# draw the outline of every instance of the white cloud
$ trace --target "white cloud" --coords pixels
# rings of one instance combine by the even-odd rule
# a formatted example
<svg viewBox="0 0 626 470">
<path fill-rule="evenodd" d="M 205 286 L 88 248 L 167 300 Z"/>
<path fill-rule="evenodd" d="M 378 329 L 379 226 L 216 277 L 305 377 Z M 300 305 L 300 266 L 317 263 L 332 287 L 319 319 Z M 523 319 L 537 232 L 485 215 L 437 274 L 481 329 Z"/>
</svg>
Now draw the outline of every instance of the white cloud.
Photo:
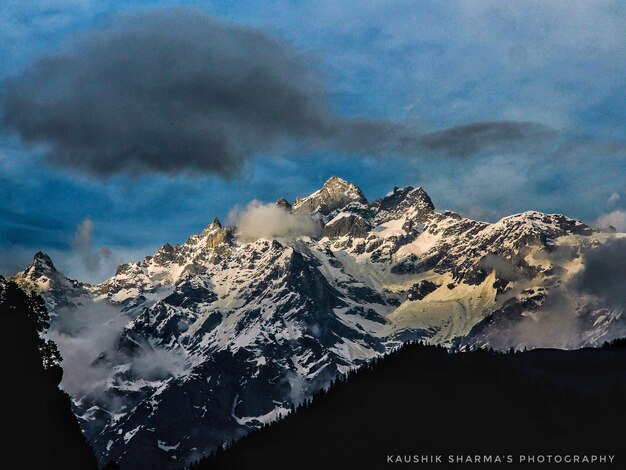
<svg viewBox="0 0 626 470">
<path fill-rule="evenodd" d="M 155 380 L 170 376 L 179 376 L 186 369 L 185 356 L 179 350 L 170 350 L 155 346 L 139 348 L 130 355 L 120 348 L 120 339 L 130 318 L 116 306 L 103 301 L 86 301 L 78 307 L 63 307 L 54 312 L 57 314 L 47 334 L 57 345 L 61 354 L 64 372 L 61 387 L 76 399 L 86 395 L 107 407 L 111 411 L 117 411 L 129 403 L 127 397 L 121 397 L 110 389 L 112 383 L 119 378 L 117 374 L 120 369 L 127 370 L 127 375 L 137 380 Z"/>
<path fill-rule="evenodd" d="M 616 210 L 609 213 L 601 215 L 597 220 L 596 224 L 599 228 L 604 229 L 608 228 L 610 226 L 615 228 L 619 232 L 626 232 L 626 211 L 622 210 Z"/>
<path fill-rule="evenodd" d="M 52 326 L 48 333 L 48 337 L 56 343 L 63 359 L 62 364 L 64 371 L 63 380 L 61 384 L 62 388 L 75 397 L 81 394 L 100 394 L 106 388 L 106 380 L 111 373 L 109 361 L 117 354 L 117 343 L 129 318 L 114 307 L 104 302 L 89 302 L 79 308 L 62 308 L 58 310 Z M 102 357 L 102 361 L 97 360 Z"/>
<path fill-rule="evenodd" d="M 288 238 L 293 239 L 305 235 L 310 236 L 319 233 L 320 229 L 319 223 L 307 216 L 301 215 L 295 215 L 283 208 L 274 204 L 265 204 L 253 199 L 243 210 L 236 208 L 229 214 L 229 221 L 237 225 L 237 237 L 244 242 L 248 242 L 263 238 L 267 239 L 278 238 Z"/>
<path fill-rule="evenodd" d="M 610 206 L 614 206 L 621 198 L 620 194 L 617 192 L 613 192 L 609 198 L 608 197 L 607 204 Z"/>
</svg>

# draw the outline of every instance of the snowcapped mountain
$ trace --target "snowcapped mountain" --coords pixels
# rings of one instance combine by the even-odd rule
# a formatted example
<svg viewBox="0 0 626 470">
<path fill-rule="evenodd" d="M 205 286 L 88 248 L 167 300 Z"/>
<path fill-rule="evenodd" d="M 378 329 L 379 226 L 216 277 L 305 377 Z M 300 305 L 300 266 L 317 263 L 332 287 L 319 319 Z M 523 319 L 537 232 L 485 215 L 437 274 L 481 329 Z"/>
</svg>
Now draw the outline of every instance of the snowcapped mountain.
<svg viewBox="0 0 626 470">
<path fill-rule="evenodd" d="M 547 346 L 569 348 L 598 344 L 623 332 L 622 312 L 579 290 L 576 278 L 583 268 L 586 253 L 623 234 L 604 234 L 563 215 L 528 212 L 507 217 L 493 224 L 468 219 L 449 211 L 438 212 L 423 188 L 398 188 L 370 204 L 357 186 L 334 176 L 318 191 L 292 203 L 281 198 L 275 205 L 288 217 L 313 219 L 320 227 L 319 233 L 242 242 L 237 227 L 225 227 L 217 220 L 179 246 L 167 244 L 143 261 L 121 265 L 114 276 L 97 286 L 64 279 L 46 255 L 38 252 L 32 265 L 14 277 L 23 286 L 41 292 L 54 316 L 52 331 L 65 358 L 75 355 L 76 373 L 66 364 L 66 377 L 76 378 L 71 388 L 76 413 L 101 462 L 116 460 L 125 468 L 165 468 L 183 465 L 275 418 L 343 372 L 412 338 L 461 348 Z M 79 341 L 94 343 L 90 354 L 72 347 Z M 73 322 L 97 327 L 67 328 Z"/>
<path fill-rule="evenodd" d="M 25 270 L 13 276 L 13 280 L 23 289 L 27 291 L 35 291 L 41 294 L 44 299 L 52 317 L 63 307 L 77 307 L 90 298 L 90 294 L 87 289 L 88 285 L 65 277 L 59 272 L 58 272 L 49 256 L 40 251 L 35 254 L 33 261 Z"/>
</svg>

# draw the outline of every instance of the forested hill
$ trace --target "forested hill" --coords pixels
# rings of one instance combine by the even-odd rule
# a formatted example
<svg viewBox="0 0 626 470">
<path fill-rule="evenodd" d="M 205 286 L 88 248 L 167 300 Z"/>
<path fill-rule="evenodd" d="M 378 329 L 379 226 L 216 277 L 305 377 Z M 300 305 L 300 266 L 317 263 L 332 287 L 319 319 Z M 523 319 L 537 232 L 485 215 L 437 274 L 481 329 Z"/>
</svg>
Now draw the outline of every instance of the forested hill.
<svg viewBox="0 0 626 470">
<path fill-rule="evenodd" d="M 35 295 L 27 295 L 15 283 L 6 281 L 0 276 L 0 365 L 1 383 L 0 410 L 2 418 L 2 468 L 85 470 L 98 468 L 91 448 L 84 437 L 72 412 L 70 398 L 58 388 L 62 375 L 62 370 L 58 364 L 59 356 L 53 343 L 43 340 L 39 334 L 48 327 L 48 315 L 42 299 Z"/>
<path fill-rule="evenodd" d="M 282 420 L 251 434 L 214 456 L 197 463 L 194 469 L 297 468 L 301 469 L 348 468 L 370 469 L 401 467 L 434 468 L 517 468 L 521 455 L 574 457 L 614 455 L 613 463 L 607 468 L 626 468 L 626 457 L 623 442 L 623 428 L 626 416 L 626 347 L 618 342 L 609 347 L 571 351 L 545 350 L 500 354 L 482 350 L 469 353 L 448 353 L 444 348 L 411 344 L 350 376 Z M 390 455 L 393 459 L 440 455 L 442 463 L 392 464 L 387 462 Z M 475 464 L 483 458 L 492 458 L 492 463 Z M 600 468 L 597 463 L 582 468 Z M 466 462 L 449 464 L 449 459 Z"/>
</svg>

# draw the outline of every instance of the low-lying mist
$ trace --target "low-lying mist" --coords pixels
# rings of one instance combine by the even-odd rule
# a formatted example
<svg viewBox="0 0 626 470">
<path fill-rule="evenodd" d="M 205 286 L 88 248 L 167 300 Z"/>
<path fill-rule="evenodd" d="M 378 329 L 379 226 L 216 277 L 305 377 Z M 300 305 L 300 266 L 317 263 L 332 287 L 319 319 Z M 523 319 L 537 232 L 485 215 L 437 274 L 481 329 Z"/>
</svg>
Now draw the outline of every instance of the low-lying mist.
<svg viewBox="0 0 626 470">
<path fill-rule="evenodd" d="M 180 375 L 185 370 L 185 355 L 181 352 L 142 344 L 131 352 L 120 347 L 120 340 L 131 317 L 116 306 L 103 301 L 88 301 L 78 307 L 63 307 L 58 310 L 47 336 L 56 343 L 62 356 L 63 378 L 60 386 L 75 399 L 86 398 L 117 410 L 124 406 L 124 400 L 107 395 L 107 391 L 114 382 L 118 386 L 126 379 L 153 381 Z"/>
</svg>

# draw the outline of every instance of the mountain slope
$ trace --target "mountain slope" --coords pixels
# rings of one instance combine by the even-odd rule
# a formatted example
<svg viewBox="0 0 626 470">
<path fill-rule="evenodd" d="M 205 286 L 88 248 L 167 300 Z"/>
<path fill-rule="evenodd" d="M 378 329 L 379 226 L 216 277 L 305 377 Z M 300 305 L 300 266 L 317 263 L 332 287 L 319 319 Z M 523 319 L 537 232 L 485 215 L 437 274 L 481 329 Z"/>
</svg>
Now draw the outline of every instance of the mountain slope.
<svg viewBox="0 0 626 470">
<path fill-rule="evenodd" d="M 166 245 L 142 261 L 121 265 L 114 276 L 97 286 L 70 280 L 58 273 L 47 256 L 38 253 L 32 265 L 15 277 L 17 282 L 37 289 L 47 301 L 53 315 L 51 333 L 69 364 L 63 386 L 71 393 L 76 413 L 101 463 L 113 458 L 126 468 L 179 466 L 278 417 L 338 376 L 412 339 L 467 348 L 575 347 L 598 345 L 625 332 L 621 309 L 579 289 L 577 280 L 588 254 L 623 234 L 604 234 L 563 215 L 528 212 L 507 217 L 493 224 L 468 219 L 449 211 L 438 212 L 428 194 L 421 188 L 398 188 L 370 204 L 357 186 L 334 176 L 317 192 L 293 202 L 278 200 L 275 209 L 294 226 L 308 218 L 320 227 L 319 235 L 306 233 L 252 241 L 240 236 L 238 226 L 225 227 L 217 219 L 181 245 Z"/>
<path fill-rule="evenodd" d="M 623 466 L 626 459 L 621 437 L 614 427 L 626 418 L 622 397 L 626 389 L 626 350 L 622 348 L 608 349 L 586 349 L 574 351 L 538 350 L 513 354 L 496 354 L 485 351 L 451 354 L 444 349 L 430 346 L 410 345 L 369 367 L 362 369 L 315 398 L 311 404 L 262 430 L 253 433 L 224 451 L 193 466 L 193 470 L 291 467 L 317 469 L 326 467 L 372 469 L 389 468 L 388 460 L 440 457 L 442 463 L 408 460 L 422 468 L 459 468 L 458 459 L 470 468 L 484 468 L 483 456 L 490 456 L 494 468 L 530 468 L 538 464 L 520 464 L 520 455 L 614 456 L 612 466 Z"/>
</svg>

